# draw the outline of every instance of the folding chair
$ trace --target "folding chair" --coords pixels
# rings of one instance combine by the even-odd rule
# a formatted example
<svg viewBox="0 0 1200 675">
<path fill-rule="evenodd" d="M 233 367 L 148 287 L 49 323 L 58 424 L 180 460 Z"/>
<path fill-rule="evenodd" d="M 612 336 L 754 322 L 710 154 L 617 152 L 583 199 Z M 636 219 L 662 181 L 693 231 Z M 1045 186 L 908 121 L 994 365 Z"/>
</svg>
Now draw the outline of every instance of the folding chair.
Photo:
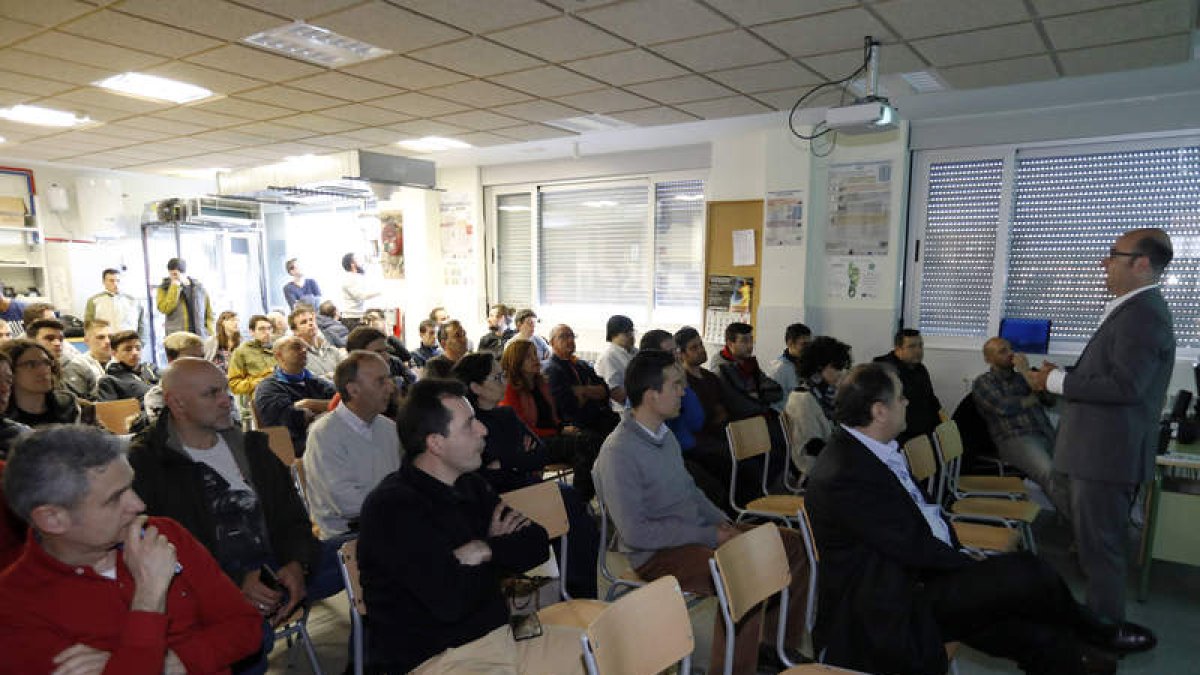
<svg viewBox="0 0 1200 675">
<path fill-rule="evenodd" d="M 694 637 L 686 603 L 677 580 L 669 574 L 628 593 L 602 611 L 581 635 L 584 661 L 589 675 L 654 675 L 679 662 L 679 673 L 689 673 L 691 654 L 694 648 Z"/>
<path fill-rule="evenodd" d="M 98 401 L 94 405 L 96 421 L 112 434 L 121 435 L 129 433 L 131 417 L 135 416 L 141 411 L 141 404 L 137 398 L 128 398 L 110 401 Z"/>
<path fill-rule="evenodd" d="M 585 628 L 608 606 L 605 602 L 589 599 L 572 599 L 567 591 L 565 581 L 567 575 L 569 522 L 558 483 L 554 481 L 544 481 L 502 494 L 501 500 L 545 529 L 550 539 L 560 538 L 560 549 L 557 553 L 560 578 L 560 594 L 562 601 L 541 609 L 537 614 L 541 623 Z"/>
<path fill-rule="evenodd" d="M 595 498 L 599 507 L 600 531 L 600 544 L 598 548 L 598 557 L 597 568 L 601 574 L 610 584 L 605 599 L 610 603 L 619 595 L 644 586 L 647 582 L 639 577 L 632 567 L 618 576 L 608 567 L 607 553 L 614 549 L 616 537 L 615 531 L 610 539 L 608 531 L 609 520 L 607 508 L 598 490 Z"/>
<path fill-rule="evenodd" d="M 357 538 L 343 543 L 338 552 L 339 567 L 347 594 L 353 639 L 352 646 L 354 662 L 354 675 L 363 675 L 365 665 L 364 644 L 364 618 L 368 612 L 362 593 L 357 560 Z"/>
<path fill-rule="evenodd" d="M 293 639 L 297 639 L 303 644 L 314 675 L 324 675 L 315 651 L 312 640 L 307 628 L 307 622 L 310 611 L 310 604 L 306 600 L 298 604 L 286 621 L 274 630 L 273 639 L 277 641 L 284 638 L 290 650 Z"/>
<path fill-rule="evenodd" d="M 785 454 L 787 458 L 783 478 L 784 487 L 793 494 L 799 495 L 803 493 L 803 485 L 806 479 L 808 467 L 801 466 L 793 460 L 792 454 L 793 442 L 791 417 L 785 412 L 779 412 L 778 422 L 782 430 L 782 435 L 785 441 Z M 797 472 L 793 483 L 792 474 L 793 469 Z"/>
<path fill-rule="evenodd" d="M 937 425 L 934 432 L 936 447 L 947 467 L 947 484 L 950 494 L 957 498 L 978 496 L 989 497 L 1000 497 L 1012 499 L 1028 499 L 1029 492 L 1021 478 L 1014 476 L 1005 476 L 961 475 L 961 471 L 964 449 L 962 438 L 957 424 L 953 419 Z"/>
<path fill-rule="evenodd" d="M 767 493 L 767 482 L 769 473 L 771 441 L 765 416 L 758 416 L 728 423 L 726 432 L 732 460 L 732 470 L 730 478 L 730 503 L 738 515 L 738 522 L 746 517 L 758 517 L 781 521 L 789 526 L 803 498 L 796 495 L 772 495 Z M 736 500 L 738 466 L 740 462 L 758 456 L 763 456 L 763 468 L 761 480 L 761 496 L 744 505 L 739 505 Z"/>
</svg>

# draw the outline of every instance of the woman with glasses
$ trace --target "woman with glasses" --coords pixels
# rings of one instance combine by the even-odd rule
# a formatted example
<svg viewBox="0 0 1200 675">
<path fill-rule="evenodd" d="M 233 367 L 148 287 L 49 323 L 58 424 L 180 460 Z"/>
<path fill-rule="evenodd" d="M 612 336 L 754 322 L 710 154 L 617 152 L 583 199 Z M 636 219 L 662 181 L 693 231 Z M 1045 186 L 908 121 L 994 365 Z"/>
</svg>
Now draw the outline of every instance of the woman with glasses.
<svg viewBox="0 0 1200 675">
<path fill-rule="evenodd" d="M 801 472 L 806 473 L 810 463 L 810 458 L 820 453 L 834 428 L 834 401 L 839 383 L 852 363 L 850 346 L 826 335 L 815 338 L 805 349 L 799 359 L 798 374 L 801 380 L 797 388 L 790 393 L 785 409 L 788 418 L 791 450 L 793 463 Z"/>
<path fill-rule="evenodd" d="M 16 339 L 0 345 L 0 352 L 7 356 L 13 365 L 13 382 L 6 415 L 11 420 L 32 427 L 58 423 L 75 423 L 80 421 L 81 409 L 75 396 L 64 390 L 54 388 L 60 377 L 59 363 L 44 346 L 29 339 Z"/>
</svg>

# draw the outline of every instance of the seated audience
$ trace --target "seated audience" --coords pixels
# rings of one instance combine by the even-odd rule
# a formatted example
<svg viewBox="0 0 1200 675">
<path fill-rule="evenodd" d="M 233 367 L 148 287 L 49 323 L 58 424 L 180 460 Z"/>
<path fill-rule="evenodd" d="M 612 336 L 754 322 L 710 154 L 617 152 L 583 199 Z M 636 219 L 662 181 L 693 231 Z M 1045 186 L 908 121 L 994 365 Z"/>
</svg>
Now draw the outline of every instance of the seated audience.
<svg viewBox="0 0 1200 675">
<path fill-rule="evenodd" d="M 13 420 L 5 414 L 0 416 L 0 460 L 6 458 L 11 447 L 21 435 L 31 430 L 29 426 Z M 7 351 L 0 347 L 0 411 L 8 411 L 14 382 L 14 371 Z"/>
<path fill-rule="evenodd" d="M 299 303 L 306 304 L 317 308 L 321 303 L 322 292 L 316 280 L 305 277 L 296 257 L 285 261 L 285 270 L 291 278 L 283 287 L 283 293 L 289 309 L 293 309 Z"/>
<path fill-rule="evenodd" d="M 363 320 L 361 325 L 375 329 L 382 333 L 386 339 L 387 352 L 396 358 L 407 367 L 412 360 L 412 355 L 406 347 L 401 339 L 393 335 L 392 327 L 387 321 L 385 312 L 381 309 L 368 309 L 363 316 Z"/>
<path fill-rule="evenodd" d="M 515 335 L 516 331 L 508 325 L 508 319 L 513 311 L 501 302 L 491 306 L 487 316 L 487 323 L 488 329 L 485 335 L 479 339 L 478 351 L 492 353 L 498 358 L 502 353 L 507 341 Z"/>
<path fill-rule="evenodd" d="M 62 382 L 64 387 L 78 398 L 95 401 L 98 396 L 97 387 L 100 379 L 104 376 L 106 367 L 112 357 L 111 338 L 111 326 L 106 320 L 95 319 L 86 323 L 84 340 L 89 350 L 73 359 L 63 366 Z"/>
<path fill-rule="evenodd" d="M 388 366 L 389 374 L 393 379 L 395 390 L 395 395 L 392 403 L 384 414 L 389 418 L 394 420 L 396 415 L 398 401 L 406 395 L 409 388 L 417 379 L 415 372 L 406 366 L 402 360 L 394 355 L 389 348 L 388 336 L 374 328 L 360 325 L 351 331 L 347 339 L 347 347 L 350 351 L 365 350 L 378 354 L 383 357 Z"/>
<path fill-rule="evenodd" d="M 301 340 L 308 354 L 307 367 L 314 374 L 327 380 L 331 379 L 336 366 L 345 356 L 344 350 L 334 347 L 321 335 L 317 327 L 315 310 L 309 306 L 300 304 L 293 310 L 288 319 L 293 336 Z"/>
<path fill-rule="evenodd" d="M 180 331 L 164 337 L 163 344 L 167 364 L 160 376 L 160 382 L 152 387 L 146 393 L 143 398 L 143 414 L 130 428 L 134 431 L 140 431 L 146 426 L 153 423 L 157 418 L 165 406 L 161 382 L 161 377 L 174 361 L 182 357 L 205 358 L 205 352 L 204 341 L 197 335 L 184 331 Z"/>
<path fill-rule="evenodd" d="M 287 316 L 281 311 L 276 310 L 268 313 L 266 315 L 272 325 L 271 337 L 272 341 L 289 334 Z"/>
<path fill-rule="evenodd" d="M 13 339 L 13 331 L 10 322 L 0 319 L 0 343 Z"/>
<path fill-rule="evenodd" d="M 551 350 L 548 343 L 534 332 L 539 321 L 536 313 L 529 309 L 518 311 L 515 318 L 516 326 L 516 332 L 511 339 L 517 339 L 530 341 L 534 344 L 539 361 L 545 362 L 551 355 Z"/>
<path fill-rule="evenodd" d="M 12 394 L 9 400 L 6 417 L 29 427 L 37 427 L 50 424 L 70 424 L 80 421 L 81 408 L 73 394 L 54 386 L 60 372 L 59 363 L 45 346 L 28 339 L 20 338 L 0 344 L 0 352 L 6 355 L 13 365 Z"/>
<path fill-rule="evenodd" d="M 501 405 L 512 407 L 516 414 L 547 446 L 552 462 L 570 464 L 574 471 L 573 483 L 584 499 L 589 501 L 595 495 L 590 471 L 603 437 L 597 434 L 562 422 L 557 415 L 547 382 L 542 373 L 535 346 L 531 341 L 514 339 L 506 347 L 500 365 L 507 382 Z"/>
<path fill-rule="evenodd" d="M 441 306 L 437 306 L 430 310 L 428 317 L 428 319 L 433 321 L 440 326 L 450 320 L 450 316 L 447 310 Z"/>
<path fill-rule="evenodd" d="M 569 674 L 583 672 L 578 630 L 544 624 L 541 638 L 515 641 L 509 623 L 509 609 L 498 578 L 525 571 L 547 560 L 548 542 L 545 530 L 502 502 L 478 472 L 486 429 L 475 418 L 461 382 L 428 378 L 415 384 L 396 425 L 408 457 L 400 469 L 387 477 L 369 494 L 363 506 L 358 547 L 359 568 L 370 624 L 368 665 L 379 672 L 398 673 L 508 672 Z"/>
<path fill-rule="evenodd" d="M 805 349 L 799 360 L 800 383 L 788 396 L 786 410 L 790 426 L 789 431 L 793 465 L 805 473 L 811 463 L 809 458 L 818 455 L 827 442 L 833 430 L 834 404 L 838 384 L 852 363 L 850 346 L 831 337 L 821 336 L 813 340 Z"/>
<path fill-rule="evenodd" d="M 275 363 L 271 346 L 273 342 L 272 323 L 268 316 L 254 315 L 249 320 L 251 339 L 242 343 L 232 352 L 227 371 L 230 389 L 233 394 L 244 396 L 252 396 L 258 384 L 272 374 Z"/>
<path fill-rule="evenodd" d="M 323 541 L 357 532 L 359 515 L 366 496 L 383 478 L 401 467 L 401 449 L 394 422 L 383 415 L 393 399 L 395 385 L 383 356 L 370 351 L 355 350 L 335 369 L 335 385 L 341 401 L 331 413 L 318 419 L 311 425 L 303 458 L 311 518 L 318 527 Z"/>
<path fill-rule="evenodd" d="M 241 343 L 241 337 L 237 312 L 227 311 L 222 312 L 218 317 L 213 335 L 203 342 L 203 358 L 215 363 L 223 372 L 227 372 L 232 355 Z"/>
<path fill-rule="evenodd" d="M 803 377 L 799 374 L 800 360 L 804 350 L 813 339 L 811 329 L 802 323 L 792 323 L 785 330 L 785 349 L 781 355 L 767 363 L 763 371 L 772 379 L 779 384 L 784 394 L 782 398 L 773 405 L 777 412 L 784 412 L 789 392 L 795 389 L 800 383 Z"/>
<path fill-rule="evenodd" d="M 576 358 L 576 337 L 572 328 L 564 323 L 553 328 L 550 334 L 550 342 L 553 354 L 544 364 L 543 369 L 556 410 L 565 423 L 605 436 L 617 425 L 618 418 L 608 405 L 610 391 L 604 381 L 587 362 Z"/>
<path fill-rule="evenodd" d="M 333 382 L 313 374 L 306 366 L 309 353 L 303 341 L 297 337 L 284 337 L 274 343 L 275 368 L 271 376 L 261 381 L 255 391 L 254 404 L 259 427 L 285 426 L 288 430 L 297 456 L 303 455 L 309 426 L 316 416 L 325 412 L 335 392 Z"/>
<path fill-rule="evenodd" d="M 146 513 L 174 518 L 198 539 L 261 615 L 277 625 L 306 597 L 315 600 L 337 593 L 343 588 L 333 546 L 323 549 L 312 534 L 311 524 L 287 468 L 269 448 L 267 436 L 259 431 L 243 432 L 233 424 L 225 377 L 215 365 L 202 359 L 182 357 L 164 373 L 163 387 L 167 408 L 151 428 L 133 437 L 128 458 L 135 471 L 133 487 L 145 502 Z M 276 591 L 264 584 L 259 569 L 265 564 L 274 569 L 284 588 Z"/>
<path fill-rule="evenodd" d="M 92 427 L 74 426 L 41 430 L 21 439 L 5 470 L 4 487 L 9 504 L 33 529 L 18 560 L 0 578 L 0 673 L 117 673 L 132 675 L 193 672 L 228 673 L 230 666 L 262 645 L 262 622 L 200 543 L 173 519 L 139 516 L 146 506 L 132 488 L 134 474 L 119 439 Z"/>
<path fill-rule="evenodd" d="M 64 326 L 59 320 L 52 318 L 39 318 L 26 325 L 26 337 L 36 341 L 48 350 L 51 355 L 58 363 L 60 369 L 78 357 L 78 352 L 71 346 L 66 343 L 64 333 Z M 55 374 L 56 386 L 59 382 L 59 374 Z"/>
<path fill-rule="evenodd" d="M 874 361 L 890 364 L 898 375 L 903 386 L 903 394 L 908 400 L 906 427 L 896 439 L 901 446 L 912 437 L 932 433 L 940 421 L 947 418 L 934 392 L 929 373 L 923 362 L 923 338 L 917 329 L 901 329 L 894 334 L 894 349 L 889 353 L 876 357 Z"/>
<path fill-rule="evenodd" d="M 444 323 L 439 324 L 437 331 L 438 341 L 441 346 L 442 353 L 427 360 L 425 366 L 425 377 L 449 378 L 452 367 L 468 352 L 468 340 L 464 329 L 458 320 L 449 320 Z"/>
<path fill-rule="evenodd" d="M 474 353 L 466 356 L 455 365 L 452 375 L 467 387 L 466 397 L 474 409 L 477 419 L 488 429 L 480 472 L 498 494 L 541 482 L 544 470 L 550 459 L 545 443 L 518 418 L 512 408 L 498 405 L 504 394 L 503 372 L 497 361 L 489 353 Z M 597 594 L 596 559 L 599 534 L 596 522 L 591 516 L 584 501 L 573 487 L 559 483 L 569 522 L 570 532 L 568 539 L 568 576 L 565 581 L 566 590 L 573 597 L 595 598 Z"/>
<path fill-rule="evenodd" d="M 159 376 L 153 364 L 141 362 L 142 342 L 136 331 L 122 331 L 112 336 L 113 359 L 106 368 L 106 374 L 98 381 L 98 400 L 107 401 L 132 398 L 140 400 L 153 385 L 158 384 Z"/>
<path fill-rule="evenodd" d="M 21 556 L 27 536 L 28 525 L 11 509 L 4 496 L 3 483 L 3 476 L 6 464 L 5 460 L 0 459 L 0 574 Z"/>
<path fill-rule="evenodd" d="M 694 434 L 699 448 L 719 447 L 719 454 L 715 451 L 711 452 L 725 458 L 726 465 L 723 471 L 714 472 L 715 467 L 704 466 L 717 475 L 725 475 L 729 473 L 728 463 L 729 457 L 725 429 L 729 417 L 722 400 L 720 380 L 717 375 L 703 367 L 709 358 L 702 338 L 695 328 L 687 326 L 674 333 L 674 337 L 687 380 L 687 387 L 695 392 L 701 404 L 705 420 L 704 426 Z"/>
<path fill-rule="evenodd" d="M 8 297 L 4 295 L 5 285 L 0 282 L 0 321 L 8 322 L 10 325 L 10 331 L 19 337 L 23 332 L 23 328 L 22 321 L 25 308 L 25 304 L 17 300 Z"/>
<path fill-rule="evenodd" d="M 595 465 L 596 486 L 616 528 L 620 550 L 626 552 L 639 577 L 650 581 L 665 575 L 675 575 L 683 590 L 706 595 L 716 594 L 707 564 L 716 547 L 750 527 L 733 525 L 722 510 L 707 499 L 684 468 L 678 443 L 664 422 L 679 413 L 686 378 L 672 354 L 656 351 L 639 352 L 630 362 L 625 381 L 632 409 L 605 441 Z M 804 611 L 807 582 L 806 558 L 799 535 L 792 530 L 780 529 L 792 570 L 786 637 L 787 646 L 797 648 L 804 629 Z M 756 671 L 759 641 L 774 643 L 776 619 L 768 619 L 764 625 L 761 607 L 748 613 L 736 627 L 733 672 L 739 675 L 753 675 Z M 710 671 L 719 673 L 725 662 L 725 626 L 719 612 L 715 615 Z"/>
<path fill-rule="evenodd" d="M 609 344 L 596 361 L 595 370 L 603 378 L 609 389 L 610 395 L 610 407 L 619 414 L 626 409 L 627 398 L 624 386 L 625 370 L 634 353 L 635 334 L 633 321 L 624 315 L 612 315 L 606 322 L 606 340 Z"/>
<path fill-rule="evenodd" d="M 340 320 L 340 314 L 336 306 L 330 301 L 326 301 L 320 304 L 316 318 L 317 325 L 321 333 L 329 343 L 335 347 L 344 349 L 349 330 Z"/>
<path fill-rule="evenodd" d="M 988 431 L 1002 461 L 1017 468 L 1040 486 L 1057 510 L 1064 515 L 1070 514 L 1070 499 L 1068 483 L 1064 475 L 1053 472 L 1051 453 L 1055 439 L 1055 430 L 1045 412 L 1045 404 L 1050 395 L 1034 393 L 1023 375 L 1031 370 L 1024 354 L 1014 354 L 1010 343 L 1002 337 L 992 337 L 983 346 L 984 359 L 991 368 L 975 379 L 972 388 L 975 403 L 987 426 Z"/>
<path fill-rule="evenodd" d="M 765 414 L 772 410 L 775 403 L 783 399 L 784 393 L 779 384 L 764 373 L 753 354 L 754 346 L 753 329 L 749 324 L 734 322 L 725 329 L 725 347 L 710 359 L 707 367 L 719 377 L 722 387 L 722 399 L 732 421 Z"/>
<path fill-rule="evenodd" d="M 1063 675 L 1115 671 L 1115 662 L 1100 653 L 1083 654 L 1078 637 L 1098 638 L 1099 621 L 1075 601 L 1061 578 L 1045 562 L 1027 552 L 980 559 L 964 553 L 937 505 L 929 504 L 912 479 L 896 440 L 906 423 L 904 385 L 888 365 L 873 363 L 856 366 L 840 383 L 835 404 L 838 426 L 810 473 L 805 500 L 820 556 L 818 612 L 813 636 L 815 649 L 832 665 L 869 672 L 904 673 L 944 673 L 948 667 L 944 643 L 960 641 L 991 655 L 1015 660 L 1026 673 Z"/>
<path fill-rule="evenodd" d="M 34 322 L 44 320 L 58 320 L 54 306 L 48 303 L 38 302 L 27 305 L 22 313 L 22 322 L 27 336 L 33 337 L 29 335 L 31 326 Z"/>
<path fill-rule="evenodd" d="M 425 319 L 419 325 L 420 344 L 416 350 L 412 352 L 412 363 L 415 368 L 424 368 L 428 361 L 442 353 L 437 341 L 438 326 L 436 322 L 430 319 Z"/>
</svg>

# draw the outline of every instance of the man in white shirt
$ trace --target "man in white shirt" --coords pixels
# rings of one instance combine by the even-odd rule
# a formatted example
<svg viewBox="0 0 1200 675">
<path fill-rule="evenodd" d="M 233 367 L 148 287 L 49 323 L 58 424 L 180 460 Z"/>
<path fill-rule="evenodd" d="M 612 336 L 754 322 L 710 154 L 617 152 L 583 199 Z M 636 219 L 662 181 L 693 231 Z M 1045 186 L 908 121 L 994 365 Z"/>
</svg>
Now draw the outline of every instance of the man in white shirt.
<svg viewBox="0 0 1200 675">
<path fill-rule="evenodd" d="M 106 320 L 113 331 L 136 330 L 144 343 L 148 341 L 146 330 L 144 309 L 140 301 L 132 295 L 120 292 L 121 272 L 110 267 L 102 272 L 103 291 L 87 299 L 84 318 L 85 324 L 95 319 Z"/>
<path fill-rule="evenodd" d="M 333 382 L 342 400 L 333 412 L 316 420 L 309 429 L 306 452 L 303 457 L 311 517 L 318 527 L 321 540 L 330 540 L 356 532 L 359 513 L 366 495 L 388 474 L 399 469 L 401 461 L 401 447 L 394 422 L 383 415 L 396 389 L 387 364 L 379 354 L 360 350 L 351 353 L 336 369 Z"/>
<path fill-rule="evenodd" d="M 78 398 L 96 401 L 98 380 L 104 376 L 106 367 L 112 356 L 110 338 L 112 330 L 108 321 L 101 319 L 93 319 L 86 322 L 84 341 L 88 348 L 87 352 L 67 362 L 63 368 L 63 385 Z"/>
<path fill-rule="evenodd" d="M 614 315 L 608 319 L 606 326 L 606 339 L 610 344 L 596 361 L 595 370 L 604 379 L 610 390 L 610 405 L 614 411 L 620 413 L 626 409 L 627 395 L 624 385 L 625 370 L 636 352 L 634 324 L 628 316 Z"/>
<path fill-rule="evenodd" d="M 342 288 L 343 294 L 343 303 L 341 307 L 341 315 L 347 318 L 360 319 L 365 311 L 365 301 L 383 294 L 380 290 L 370 288 L 366 281 L 365 269 L 359 262 L 354 253 L 346 253 L 342 259 L 342 266 L 345 272 Z"/>
</svg>

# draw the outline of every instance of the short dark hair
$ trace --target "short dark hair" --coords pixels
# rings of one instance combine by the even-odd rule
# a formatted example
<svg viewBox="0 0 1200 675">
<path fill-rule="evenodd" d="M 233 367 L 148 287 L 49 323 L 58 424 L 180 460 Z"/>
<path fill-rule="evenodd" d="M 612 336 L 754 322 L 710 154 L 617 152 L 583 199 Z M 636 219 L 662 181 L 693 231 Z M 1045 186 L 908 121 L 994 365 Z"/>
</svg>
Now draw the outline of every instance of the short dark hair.
<svg viewBox="0 0 1200 675">
<path fill-rule="evenodd" d="M 369 326 L 359 325 L 352 330 L 348 335 L 346 341 L 346 349 L 350 351 L 366 349 L 369 344 L 376 341 L 387 337 L 383 332 Z"/>
<path fill-rule="evenodd" d="M 25 338 L 17 338 L 0 343 L 0 352 L 9 358 L 15 370 L 18 361 L 24 353 L 32 349 L 40 350 L 50 361 L 52 373 L 56 380 L 61 374 L 61 367 L 59 362 L 45 346 L 31 339 Z M 10 398 L 10 406 L 15 405 L 15 395 Z"/>
<path fill-rule="evenodd" d="M 530 309 L 522 309 L 515 314 L 514 321 L 518 326 L 520 324 L 530 317 L 537 318 L 536 313 Z"/>
<path fill-rule="evenodd" d="M 851 363 L 851 347 L 847 344 L 828 336 L 818 336 L 806 347 L 800 357 L 797 370 L 799 375 L 806 378 L 819 372 L 827 366 L 832 365 L 840 370 L 848 367 Z"/>
<path fill-rule="evenodd" d="M 342 401 L 348 402 L 353 399 L 348 390 L 348 385 L 357 379 L 360 367 L 364 360 L 377 359 L 387 368 L 388 364 L 382 355 L 375 352 L 360 349 L 350 351 L 349 355 L 340 362 L 335 368 L 333 381 L 336 390 L 341 397 Z"/>
<path fill-rule="evenodd" d="M 363 321 L 369 321 L 373 319 L 370 317 L 376 316 L 380 319 L 386 321 L 386 312 L 382 309 L 372 308 L 366 310 L 363 315 Z"/>
<path fill-rule="evenodd" d="M 115 351 L 117 349 L 124 343 L 136 340 L 140 341 L 140 335 L 134 330 L 124 330 L 126 331 L 121 331 L 111 336 L 110 341 L 111 348 Z"/>
<path fill-rule="evenodd" d="M 812 330 L 806 325 L 802 323 L 794 323 L 787 326 L 785 330 L 785 343 L 790 343 L 802 337 L 812 336 Z"/>
<path fill-rule="evenodd" d="M 442 401 L 447 398 L 465 397 L 466 393 L 464 385 L 456 380 L 427 378 L 418 381 L 410 388 L 408 396 L 399 412 L 397 422 L 397 432 L 408 461 L 426 451 L 426 439 L 431 434 L 446 435 L 452 414 Z"/>
<path fill-rule="evenodd" d="M 893 341 L 893 347 L 902 347 L 905 338 L 920 337 L 921 333 L 918 329 L 906 328 L 901 328 L 894 334 Z"/>
<path fill-rule="evenodd" d="M 33 323 L 41 319 L 47 310 L 55 312 L 54 306 L 48 303 L 38 302 L 25 306 L 22 315 L 22 322 L 27 332 L 29 331 Z"/>
<path fill-rule="evenodd" d="M 112 325 L 107 320 L 101 319 L 93 319 L 85 322 L 84 327 L 85 334 L 89 332 L 94 328 L 100 328 L 109 327 Z"/>
<path fill-rule="evenodd" d="M 431 309 L 429 313 L 428 318 L 436 321 L 436 314 L 440 311 L 448 311 L 442 306 L 436 306 Z"/>
<path fill-rule="evenodd" d="M 1161 275 L 1165 268 L 1173 259 L 1173 249 L 1169 236 L 1162 230 L 1158 228 L 1144 228 L 1134 231 L 1141 234 L 1134 245 L 1134 251 L 1147 257 L 1151 267 L 1156 276 Z"/>
<path fill-rule="evenodd" d="M 454 363 L 444 353 L 429 359 L 425 363 L 423 373 L 423 377 L 430 378 L 447 379 L 451 378 L 451 373 Z"/>
<path fill-rule="evenodd" d="M 355 253 L 351 252 L 344 255 L 341 260 L 341 265 L 344 271 L 350 271 L 352 266 L 355 262 Z"/>
<path fill-rule="evenodd" d="M 252 333 L 258 322 L 267 322 L 271 327 L 273 331 L 274 328 L 274 323 L 268 316 L 260 314 L 250 316 L 248 324 L 248 327 Z"/>
<path fill-rule="evenodd" d="M 64 326 L 62 322 L 56 319 L 39 319 L 29 323 L 26 327 L 26 332 L 32 339 L 36 339 L 39 332 L 43 329 L 52 329 L 60 331 L 64 331 Z"/>
<path fill-rule="evenodd" d="M 679 349 L 683 350 L 694 339 L 701 337 L 699 331 L 693 327 L 689 326 L 684 326 L 677 331 L 674 335 L 675 342 Z"/>
<path fill-rule="evenodd" d="M 303 303 L 297 303 L 287 318 L 289 328 L 294 331 L 296 328 L 296 318 L 301 315 L 307 313 L 316 315 L 316 310 L 311 305 Z"/>
<path fill-rule="evenodd" d="M 186 273 L 186 262 L 180 258 L 171 258 L 167 263 L 167 271 L 178 271 L 182 273 Z"/>
<path fill-rule="evenodd" d="M 420 322 L 419 327 L 419 332 L 423 333 L 430 329 L 437 329 L 437 322 L 433 320 L 429 319 L 425 319 Z"/>
<path fill-rule="evenodd" d="M 298 259 L 294 257 L 289 259 L 285 263 L 285 271 L 290 274 L 292 271 Z"/>
<path fill-rule="evenodd" d="M 332 301 L 326 300 L 319 305 L 318 312 L 321 315 L 330 318 L 336 318 L 337 312 L 337 307 Z"/>
<path fill-rule="evenodd" d="M 634 323 L 629 317 L 622 315 L 611 315 L 606 323 L 606 341 L 611 342 L 614 337 L 626 333 L 634 331 Z"/>
<path fill-rule="evenodd" d="M 653 329 L 648 331 L 640 338 L 638 348 L 640 350 L 661 350 L 662 343 L 669 340 L 673 341 L 673 337 L 669 332 L 659 329 Z"/>
<path fill-rule="evenodd" d="M 457 320 L 452 319 L 438 326 L 438 331 L 437 336 L 439 343 L 444 343 L 448 336 L 448 330 L 452 328 L 456 328 L 463 333 L 464 338 L 466 336 L 466 332 L 461 322 Z"/>
<path fill-rule="evenodd" d="M 661 391 L 665 380 L 664 375 L 664 370 L 669 367 L 676 366 L 675 357 L 670 353 L 658 350 L 638 351 L 631 360 L 626 370 L 624 384 L 629 397 L 631 407 L 636 408 L 641 405 L 644 395 L 648 390 Z"/>
<path fill-rule="evenodd" d="M 486 352 L 476 352 L 464 355 L 451 369 L 450 376 L 462 383 L 466 389 L 466 396 L 473 406 L 477 404 L 477 396 L 470 388 L 470 384 L 482 384 L 491 374 L 492 364 L 496 362 L 494 356 Z"/>
<path fill-rule="evenodd" d="M 724 332 L 724 339 L 726 343 L 735 342 L 740 335 L 751 335 L 753 331 L 753 327 L 749 324 L 742 322 L 733 322 L 728 325 Z"/>
<path fill-rule="evenodd" d="M 106 277 L 110 275 L 119 275 L 121 274 L 120 270 L 113 268 L 107 268 L 102 271 L 102 281 Z"/>
<path fill-rule="evenodd" d="M 875 403 L 891 403 L 899 393 L 895 387 L 896 370 L 888 363 L 871 362 L 855 366 L 839 384 L 835 399 L 835 421 L 850 427 L 866 427 L 872 422 L 872 408 Z"/>
<path fill-rule="evenodd" d="M 92 426 L 74 424 L 43 427 L 19 438 L 9 455 L 4 475 L 4 491 L 9 505 L 18 516 L 28 521 L 33 510 L 40 506 L 51 505 L 75 509 L 86 496 L 90 488 L 89 471 L 107 466 L 124 455 L 124 442 L 118 437 Z"/>
</svg>

